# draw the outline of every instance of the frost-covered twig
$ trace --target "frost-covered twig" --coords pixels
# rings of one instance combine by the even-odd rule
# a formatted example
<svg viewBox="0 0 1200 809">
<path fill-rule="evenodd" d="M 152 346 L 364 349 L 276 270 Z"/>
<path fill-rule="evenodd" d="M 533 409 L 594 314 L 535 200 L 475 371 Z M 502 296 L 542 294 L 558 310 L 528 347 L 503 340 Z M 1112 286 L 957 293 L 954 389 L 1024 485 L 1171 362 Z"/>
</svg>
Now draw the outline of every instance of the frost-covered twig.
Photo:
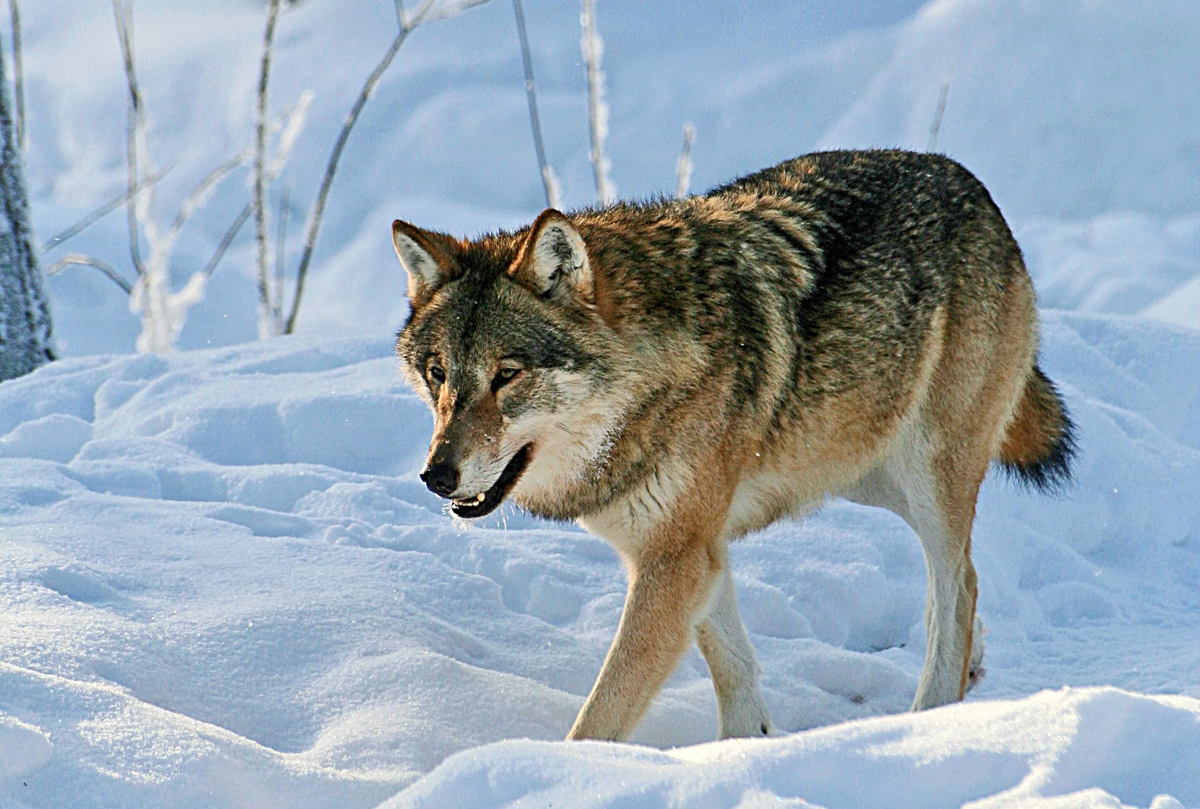
<svg viewBox="0 0 1200 809">
<path fill-rule="evenodd" d="M 538 111 L 531 55 L 523 12 L 520 0 L 513 0 L 514 11 L 516 19 L 525 77 L 525 84 L 531 127 L 538 163 L 544 186 L 547 206 L 553 208 L 559 208 L 558 183 L 547 161 Z"/>
<path fill-rule="evenodd" d="M 112 0 L 129 97 L 127 128 L 128 189 L 124 195 L 97 210 L 53 240 L 47 247 L 56 246 L 123 202 L 128 206 L 130 252 L 137 278 L 131 285 L 109 266 L 90 257 L 72 254 L 54 268 L 75 264 L 97 267 L 128 292 L 130 310 L 142 318 L 142 331 L 137 340 L 138 351 L 173 351 L 190 307 L 203 300 L 208 279 L 240 229 L 255 209 L 254 199 L 237 217 L 203 271 L 194 273 L 181 289 L 172 289 L 171 260 L 174 246 L 188 218 L 204 203 L 215 185 L 257 153 L 256 181 L 265 185 L 283 169 L 313 96 L 306 92 L 282 121 L 267 126 L 264 108 L 260 110 L 256 143 L 213 168 L 186 197 L 169 227 L 161 230 L 153 212 L 154 184 L 166 171 L 155 173 L 149 156 L 144 105 L 137 79 L 133 37 L 132 0 Z M 265 159 L 265 138 L 282 128 L 277 155 L 268 163 Z M 264 74 L 269 65 L 270 31 L 266 40 Z M 140 240 L 144 239 L 148 252 L 143 259 Z M 265 86 L 260 89 L 260 101 L 265 95 Z M 273 8 L 277 14 L 279 2 L 275 0 Z"/>
<path fill-rule="evenodd" d="M 290 335 L 294 330 L 308 270 L 319 232 L 328 195 L 343 151 L 350 134 L 362 110 L 374 91 L 375 87 L 409 34 L 419 25 L 456 15 L 488 0 L 422 0 L 411 16 L 405 13 L 401 0 L 395 0 L 398 31 L 389 47 L 364 83 L 356 100 L 347 117 L 330 154 L 329 162 L 310 215 L 303 249 L 298 268 L 291 309 L 283 331 Z"/>
<path fill-rule="evenodd" d="M 9 0 L 11 16 L 13 47 L 14 79 L 14 86 L 16 113 L 16 132 L 19 148 L 24 152 L 26 145 L 25 106 L 24 101 L 23 80 L 22 44 L 19 5 L 18 0 Z"/>
<path fill-rule="evenodd" d="M 129 292 L 129 311 L 141 316 L 142 330 L 135 343 L 139 352 L 164 352 L 173 350 L 187 316 L 188 308 L 203 300 L 208 275 L 195 272 L 182 289 L 172 290 L 170 263 L 174 244 L 185 221 L 215 183 L 246 159 L 241 154 L 209 173 L 183 204 L 171 227 L 162 233 L 153 215 L 153 185 L 140 183 L 138 178 L 154 176 L 147 142 L 145 111 L 137 81 L 134 56 L 132 0 L 112 0 L 130 100 L 127 119 L 127 156 L 129 163 L 128 202 L 131 256 L 138 276 Z M 145 238 L 149 252 L 146 261 L 142 258 L 139 243 L 141 237 Z"/>
<path fill-rule="evenodd" d="M 935 151 L 939 132 L 945 110 L 948 92 L 952 77 L 952 71 L 948 71 L 946 76 L 941 85 L 939 99 L 933 120 L 931 125 L 930 134 L 927 151 L 931 152 Z"/>
<path fill-rule="evenodd" d="M 137 193 L 162 179 L 175 165 L 174 161 L 157 173 L 142 179 L 134 189 L 127 190 L 98 207 L 72 225 L 45 242 L 42 246 L 42 252 L 44 253 L 56 248 L 129 200 Z"/>
<path fill-rule="evenodd" d="M 274 158 L 266 167 L 266 181 L 270 183 L 277 178 L 287 163 L 292 149 L 306 120 L 307 114 L 314 97 L 312 91 L 305 90 L 294 104 L 281 119 L 271 125 L 269 135 L 281 129 L 279 141 Z"/>
<path fill-rule="evenodd" d="M 487 0 L 422 0 L 410 17 L 405 18 L 402 4 L 397 0 L 398 15 L 401 27 L 406 27 L 410 30 L 420 25 L 426 24 L 456 16 L 473 7 L 489 1 Z"/>
<path fill-rule="evenodd" d="M 675 197 L 682 200 L 688 196 L 691 177 L 693 170 L 693 165 L 690 155 L 695 133 L 694 126 L 690 123 L 685 123 L 683 131 L 683 143 L 676 167 L 677 181 Z"/>
<path fill-rule="evenodd" d="M 132 14 L 128 0 L 123 6 L 121 0 L 112 0 L 114 14 L 130 99 L 127 112 L 127 162 L 128 184 L 127 217 L 131 260 L 139 276 L 144 275 L 145 269 L 140 252 L 137 213 L 139 192 L 138 169 L 138 142 L 144 135 L 144 119 L 141 97 L 136 77 L 133 52 L 133 33 Z"/>
<path fill-rule="evenodd" d="M 270 0 L 263 42 L 257 99 L 254 174 L 255 178 L 253 199 L 255 212 L 259 298 L 259 328 L 260 338 L 278 332 L 277 318 L 271 316 L 272 306 L 267 266 L 268 262 L 267 230 L 265 198 L 266 185 L 265 170 L 268 86 L 273 39 L 281 0 Z"/>
<path fill-rule="evenodd" d="M 128 296 L 132 291 L 132 284 L 125 279 L 112 267 L 106 263 L 87 255 L 78 253 L 69 253 L 45 270 L 46 275 L 54 275 L 60 272 L 68 266 L 89 266 L 97 269 L 120 287 Z"/>
<path fill-rule="evenodd" d="M 598 201 L 605 206 L 616 201 L 616 192 L 609 175 L 611 165 L 604 153 L 604 142 L 608 133 L 608 106 L 605 99 L 604 74 L 600 67 L 603 50 L 603 43 L 596 30 L 594 0 L 582 0 L 581 23 L 583 29 L 581 48 L 586 67 L 589 107 L 589 127 L 591 139 L 590 155 L 593 166 Z"/>
</svg>

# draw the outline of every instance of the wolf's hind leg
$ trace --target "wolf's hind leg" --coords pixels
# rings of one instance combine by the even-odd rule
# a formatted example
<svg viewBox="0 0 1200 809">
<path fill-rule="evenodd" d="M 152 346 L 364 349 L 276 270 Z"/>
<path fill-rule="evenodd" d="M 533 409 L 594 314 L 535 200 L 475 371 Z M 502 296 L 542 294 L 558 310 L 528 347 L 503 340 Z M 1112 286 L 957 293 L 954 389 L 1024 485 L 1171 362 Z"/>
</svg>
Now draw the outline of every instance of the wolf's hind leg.
<svg viewBox="0 0 1200 809">
<path fill-rule="evenodd" d="M 916 711 L 963 699 L 972 653 L 977 587 L 976 573 L 970 558 L 970 532 L 978 484 L 961 486 L 954 498 L 935 468 L 932 448 L 921 430 L 911 422 L 902 433 L 896 453 L 844 494 L 859 503 L 887 508 L 903 518 L 915 531 L 923 549 L 927 572 L 927 593 L 925 613 L 927 640 L 925 660 L 912 707 Z"/>
<path fill-rule="evenodd" d="M 719 710 L 719 739 L 768 735 L 772 727 L 768 711 L 758 684 L 759 669 L 754 652 L 738 612 L 733 578 L 730 569 L 726 566 L 715 584 L 707 617 L 696 626 L 697 641 L 709 667 L 717 697 Z"/>
<path fill-rule="evenodd" d="M 972 652 L 977 586 L 976 573 L 970 558 L 970 532 L 953 531 L 936 509 L 917 508 L 914 515 L 914 526 L 924 550 L 928 576 L 925 617 L 927 640 L 925 661 L 913 704 L 913 710 L 922 710 L 962 699 L 966 690 Z"/>
</svg>

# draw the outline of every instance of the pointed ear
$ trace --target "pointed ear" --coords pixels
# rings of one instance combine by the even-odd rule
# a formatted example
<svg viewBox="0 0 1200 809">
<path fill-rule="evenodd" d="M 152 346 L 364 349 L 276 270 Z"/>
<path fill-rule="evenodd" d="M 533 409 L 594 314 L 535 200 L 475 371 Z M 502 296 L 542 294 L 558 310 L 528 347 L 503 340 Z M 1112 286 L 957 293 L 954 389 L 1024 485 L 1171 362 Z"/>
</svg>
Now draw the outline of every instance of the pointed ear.
<svg viewBox="0 0 1200 809">
<path fill-rule="evenodd" d="M 408 276 L 408 296 L 414 306 L 422 304 L 438 288 L 451 278 L 450 248 L 453 240 L 446 235 L 421 229 L 401 220 L 394 220 L 392 227 L 392 240 L 397 255 Z"/>
<path fill-rule="evenodd" d="M 529 234 L 516 259 L 509 269 L 510 276 L 542 297 L 562 303 L 574 300 L 590 307 L 595 305 L 595 287 L 590 261 L 584 240 L 567 216 L 552 208 L 542 212 L 531 226 Z"/>
</svg>

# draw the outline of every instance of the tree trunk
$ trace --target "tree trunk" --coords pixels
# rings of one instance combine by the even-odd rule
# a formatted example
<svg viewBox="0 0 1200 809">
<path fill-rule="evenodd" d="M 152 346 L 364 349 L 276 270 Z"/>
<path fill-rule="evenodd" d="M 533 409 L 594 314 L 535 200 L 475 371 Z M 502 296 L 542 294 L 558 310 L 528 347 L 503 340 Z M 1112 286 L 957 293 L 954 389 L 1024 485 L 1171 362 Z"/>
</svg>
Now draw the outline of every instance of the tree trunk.
<svg viewBox="0 0 1200 809">
<path fill-rule="evenodd" d="M 20 151 L 18 147 L 3 62 L 0 57 L 0 127 L 3 141 L 0 153 L 0 381 L 25 374 L 47 361 L 54 359 L 51 312 L 36 254 L 29 220 L 27 196 Z"/>
</svg>

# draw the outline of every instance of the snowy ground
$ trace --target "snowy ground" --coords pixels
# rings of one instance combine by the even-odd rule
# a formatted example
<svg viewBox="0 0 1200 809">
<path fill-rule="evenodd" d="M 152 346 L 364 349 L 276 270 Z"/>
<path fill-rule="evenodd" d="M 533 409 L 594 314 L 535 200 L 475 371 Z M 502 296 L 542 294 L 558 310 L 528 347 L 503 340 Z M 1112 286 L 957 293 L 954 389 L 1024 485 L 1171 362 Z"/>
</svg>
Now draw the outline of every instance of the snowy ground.
<svg viewBox="0 0 1200 809">
<path fill-rule="evenodd" d="M 454 525 L 415 477 L 430 427 L 423 404 L 399 385 L 386 337 L 340 341 L 295 338 L 170 357 L 134 356 L 66 360 L 0 387 L 4 635 L 0 643 L 0 794 L 15 805 L 375 805 L 461 749 L 506 739 L 560 739 L 586 694 L 617 624 L 624 589 L 619 566 L 607 546 L 577 529 L 509 514 L 482 528 Z M 1043 365 L 1065 390 L 1083 445 L 1078 485 L 1059 500 L 1030 495 L 994 478 L 985 487 L 975 534 L 981 610 L 989 627 L 988 675 L 965 707 L 851 725 L 789 740 L 657 754 L 596 746 L 562 750 L 509 741 L 450 761 L 398 805 L 446 806 L 445 794 L 473 795 L 458 806 L 500 806 L 529 791 L 541 806 L 586 785 L 593 805 L 617 805 L 621 793 L 653 806 L 665 794 L 683 805 L 732 806 L 756 793 L 866 806 L 896 777 L 940 805 L 1019 788 L 1043 796 L 1094 786 L 1140 806 L 1162 791 L 1198 803 L 1200 748 L 1200 386 L 1200 333 L 1131 319 L 1048 313 Z M 780 524 L 739 544 L 734 554 L 742 612 L 762 660 L 766 695 L 779 728 L 788 732 L 906 709 L 921 662 L 924 569 L 915 537 L 884 512 L 836 503 L 810 521 Z M 702 660 L 695 652 L 684 661 L 634 738 L 657 747 L 693 744 L 715 736 L 715 703 Z M 1192 696 L 1156 699 L 1104 690 L 1029 695 L 1066 684 Z M 860 773 L 853 780 L 805 777 L 831 767 Z M 855 761 L 876 761 L 867 777 Z"/>
<path fill-rule="evenodd" d="M 598 3 L 612 103 L 614 179 L 625 197 L 668 189 L 682 121 L 697 122 L 697 189 L 818 146 L 897 145 L 924 149 L 940 83 L 953 70 L 939 146 L 980 174 L 1013 224 L 1045 305 L 1042 365 L 1062 389 L 1081 430 L 1078 484 L 1056 499 L 1026 493 L 995 477 L 984 485 L 974 537 L 989 674 L 963 705 L 907 715 L 923 653 L 924 566 L 915 536 L 890 514 L 835 502 L 807 521 L 782 523 L 735 546 L 739 603 L 762 664 L 765 695 L 784 738 L 715 744 L 716 700 L 698 652 L 679 666 L 629 746 L 559 743 L 593 681 L 619 618 L 625 582 L 611 549 L 580 530 L 508 512 L 474 527 L 453 522 L 415 477 L 431 430 L 426 408 L 399 383 L 390 343 L 407 305 L 385 230 L 395 215 L 462 234 L 527 221 L 540 207 L 509 4 L 499 0 L 414 34 L 368 108 L 336 186 L 299 337 L 235 345 L 254 336 L 248 244 L 233 252 L 185 329 L 183 347 L 225 346 L 162 357 L 129 355 L 137 328 L 113 284 L 77 268 L 52 280 L 66 359 L 0 386 L 0 807 L 314 806 L 527 807 L 1001 806 L 1200 806 L 1200 340 L 1200 117 L 1193 102 L 1200 69 L 1200 10 L 1188 0 L 1144 5 L 970 0 L 886 4 L 871 15 L 753 2 L 742 16 L 615 0 Z M 31 135 L 28 160 L 38 234 L 45 238 L 123 186 L 122 79 L 106 4 L 23 3 Z M 163 215 L 211 165 L 247 142 L 261 7 L 241 0 L 142 3 L 137 20 L 156 156 L 181 160 L 162 188 Z M 294 162 L 296 198 L 311 192 L 349 99 L 391 35 L 390 3 L 339 4 L 310 0 L 281 19 L 277 109 L 311 86 L 318 98 Z M 590 201 L 575 6 L 527 0 L 550 151 L 571 206 Z M 203 261 L 247 192 L 241 178 L 223 186 L 179 247 L 179 281 Z M 116 213 L 70 246 L 119 263 L 126 252 L 123 217 Z"/>
</svg>

